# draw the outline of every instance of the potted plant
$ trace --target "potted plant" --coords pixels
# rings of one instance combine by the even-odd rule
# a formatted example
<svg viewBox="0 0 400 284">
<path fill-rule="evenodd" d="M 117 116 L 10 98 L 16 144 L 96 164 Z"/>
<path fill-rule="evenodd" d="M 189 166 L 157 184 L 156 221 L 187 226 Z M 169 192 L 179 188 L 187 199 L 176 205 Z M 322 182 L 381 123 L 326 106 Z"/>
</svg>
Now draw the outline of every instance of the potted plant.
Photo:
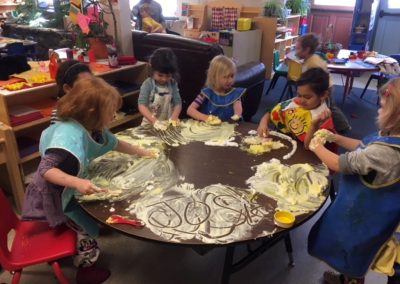
<svg viewBox="0 0 400 284">
<path fill-rule="evenodd" d="M 309 9 L 308 4 L 308 2 L 304 0 L 287 0 L 286 4 L 286 8 L 291 10 L 291 13 L 294 14 L 298 14 L 303 15 L 301 16 L 307 15 Z"/>
<path fill-rule="evenodd" d="M 106 45 L 108 44 L 112 45 L 116 43 L 118 34 L 117 31 L 115 15 L 112 6 L 112 0 L 82 0 L 82 13 L 86 18 L 89 24 L 85 25 L 80 25 L 76 24 L 72 25 L 72 29 L 76 36 L 75 43 L 77 47 L 87 49 L 89 48 L 93 50 L 97 58 L 107 58 L 108 53 Z M 111 13 L 114 23 L 114 28 L 115 40 L 106 32 L 109 25 L 106 21 L 104 17 L 106 13 Z"/>
<path fill-rule="evenodd" d="M 267 2 L 266 2 L 264 6 L 264 15 L 270 17 L 276 17 L 281 19 L 285 19 L 286 18 L 286 14 L 283 3 L 279 0 L 271 0 Z"/>
</svg>

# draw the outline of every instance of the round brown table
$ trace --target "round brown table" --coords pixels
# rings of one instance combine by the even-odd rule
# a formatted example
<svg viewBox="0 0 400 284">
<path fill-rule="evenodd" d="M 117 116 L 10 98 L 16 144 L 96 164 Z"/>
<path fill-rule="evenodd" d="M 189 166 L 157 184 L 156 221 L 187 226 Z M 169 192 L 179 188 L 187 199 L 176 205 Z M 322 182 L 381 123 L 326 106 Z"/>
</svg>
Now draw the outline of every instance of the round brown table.
<svg viewBox="0 0 400 284">
<path fill-rule="evenodd" d="M 353 85 L 354 78 L 354 74 L 365 72 L 376 72 L 380 70 L 379 67 L 374 65 L 363 62 L 363 60 L 359 59 L 349 60 L 344 64 L 328 64 L 328 68 L 331 73 L 341 74 L 347 77 L 345 82 L 342 103 L 344 103 L 346 96 L 349 95 Z M 339 51 L 337 58 L 340 59 L 348 58 L 351 51 L 343 49 Z"/>
<path fill-rule="evenodd" d="M 315 164 L 320 163 L 319 159 L 310 151 L 305 150 L 302 144 L 298 143 L 297 152 L 289 159 L 285 161 L 281 158 L 293 148 L 289 142 L 281 140 L 287 147 L 257 156 L 251 155 L 237 147 L 229 147 L 207 146 L 200 142 L 194 142 L 176 147 L 167 148 L 167 155 L 177 168 L 180 175 L 185 176 L 185 182 L 193 183 L 198 189 L 213 184 L 221 183 L 238 188 L 247 188 L 246 181 L 249 177 L 253 176 L 254 172 L 251 167 L 274 158 L 279 158 L 283 164 L 308 163 Z M 323 205 L 318 210 L 297 216 L 295 225 L 289 229 L 278 228 L 274 225 L 273 214 L 269 214 L 252 229 L 253 236 L 227 244 L 216 244 L 204 243 L 198 240 L 184 240 L 180 242 L 171 242 L 156 235 L 146 227 L 138 229 L 128 225 L 114 224 L 106 224 L 106 220 L 110 215 L 108 201 L 81 203 L 85 211 L 97 221 L 131 237 L 168 244 L 179 245 L 188 245 L 200 253 L 217 246 L 227 246 L 227 250 L 223 274 L 222 283 L 228 283 L 230 274 L 239 270 L 245 266 L 264 251 L 279 241 L 284 239 L 291 266 L 293 263 L 291 242 L 289 233 L 291 229 L 299 226 L 313 216 Z M 233 259 L 235 245 L 257 241 L 261 241 L 261 245 L 256 249 L 251 250 L 250 254 L 234 264 Z M 116 210 L 111 214 L 127 215 L 125 210 L 129 205 L 128 201 L 124 200 L 112 203 L 112 207 Z M 251 130 L 257 129 L 257 125 L 243 122 L 236 127 L 236 131 L 244 136 Z M 264 204 L 268 208 L 276 208 L 276 201 L 264 195 L 259 195 L 258 204 Z M 260 238 L 256 238 L 263 230 L 272 231 L 276 228 L 275 233 Z M 236 142 L 240 142 L 241 136 L 237 135 Z M 329 196 L 327 189 L 325 197 Z M 130 197 L 131 203 L 134 198 Z"/>
</svg>

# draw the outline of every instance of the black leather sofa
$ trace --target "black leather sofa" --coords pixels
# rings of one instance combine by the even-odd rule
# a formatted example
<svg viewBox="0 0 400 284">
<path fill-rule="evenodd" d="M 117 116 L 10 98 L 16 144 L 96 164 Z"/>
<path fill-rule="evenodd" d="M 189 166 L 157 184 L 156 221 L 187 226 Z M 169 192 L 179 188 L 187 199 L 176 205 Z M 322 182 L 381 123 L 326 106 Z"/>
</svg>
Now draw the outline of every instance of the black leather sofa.
<svg viewBox="0 0 400 284">
<path fill-rule="evenodd" d="M 132 35 L 134 54 L 137 59 L 146 62 L 154 50 L 161 47 L 169 47 L 174 51 L 178 59 L 180 78 L 179 86 L 183 104 L 182 116 L 186 117 L 186 110 L 189 105 L 199 93 L 204 85 L 206 78 L 206 71 L 212 58 L 219 54 L 223 54 L 223 50 L 219 45 L 207 43 L 201 41 L 170 34 L 159 34 L 155 33 L 151 34 L 141 31 L 133 31 Z M 243 115 L 244 120 L 249 121 L 257 110 L 262 94 L 265 77 L 265 66 L 261 63 L 253 62 L 238 67 L 237 72 L 235 86 L 247 88 L 247 92 L 242 101 L 244 110 Z"/>
</svg>

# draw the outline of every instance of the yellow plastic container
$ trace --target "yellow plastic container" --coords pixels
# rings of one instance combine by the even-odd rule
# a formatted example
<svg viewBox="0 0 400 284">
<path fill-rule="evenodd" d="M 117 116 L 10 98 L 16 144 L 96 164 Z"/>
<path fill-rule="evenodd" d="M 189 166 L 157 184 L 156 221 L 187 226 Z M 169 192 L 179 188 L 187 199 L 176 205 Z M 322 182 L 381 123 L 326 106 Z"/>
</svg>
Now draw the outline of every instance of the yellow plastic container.
<svg viewBox="0 0 400 284">
<path fill-rule="evenodd" d="M 276 225 L 283 228 L 289 228 L 293 226 L 295 221 L 295 216 L 291 213 L 287 211 L 279 211 L 274 214 L 274 221 L 275 225 Z"/>
<path fill-rule="evenodd" d="M 237 30 L 239 31 L 243 31 L 250 30 L 251 28 L 251 19 L 249 18 L 239 18 L 237 21 Z"/>
</svg>

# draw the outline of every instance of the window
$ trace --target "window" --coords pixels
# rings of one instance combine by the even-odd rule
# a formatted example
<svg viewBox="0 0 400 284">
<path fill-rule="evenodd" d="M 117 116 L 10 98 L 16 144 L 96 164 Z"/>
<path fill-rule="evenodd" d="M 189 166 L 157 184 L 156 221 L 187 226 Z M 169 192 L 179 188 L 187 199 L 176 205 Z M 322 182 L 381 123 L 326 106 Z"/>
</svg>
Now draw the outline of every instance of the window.
<svg viewBox="0 0 400 284">
<path fill-rule="evenodd" d="M 38 0 L 37 2 L 38 8 L 50 11 L 54 11 L 54 9 L 53 0 Z"/>
<path fill-rule="evenodd" d="M 160 1 L 156 1 L 161 5 L 163 13 L 163 16 L 168 17 L 173 17 L 177 15 L 177 0 L 158 0 Z M 129 0 L 130 2 L 130 7 L 132 7 L 138 3 L 140 1 L 136 0 Z"/>
<path fill-rule="evenodd" d="M 355 5 L 356 0 L 314 0 L 313 3 L 314 5 L 323 6 L 330 6 L 335 7 L 339 6 L 346 7 L 354 7 Z"/>
<path fill-rule="evenodd" d="M 400 1 L 396 0 L 388 0 L 388 8 L 391 9 L 400 9 Z"/>
</svg>

